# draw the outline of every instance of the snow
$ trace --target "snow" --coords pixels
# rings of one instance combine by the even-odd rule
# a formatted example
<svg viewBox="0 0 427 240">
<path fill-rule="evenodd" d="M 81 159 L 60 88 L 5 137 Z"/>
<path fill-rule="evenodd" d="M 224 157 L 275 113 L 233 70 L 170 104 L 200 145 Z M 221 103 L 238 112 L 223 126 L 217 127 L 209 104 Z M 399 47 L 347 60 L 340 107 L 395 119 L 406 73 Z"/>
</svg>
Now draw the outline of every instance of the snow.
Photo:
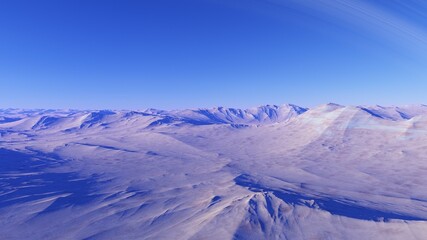
<svg viewBox="0 0 427 240">
<path fill-rule="evenodd" d="M 0 111 L 0 239 L 265 239 L 427 239 L 427 166 L 425 160 L 427 153 L 427 107 L 423 105 L 396 107 L 364 106 L 343 106 L 335 104 L 325 104 L 312 109 L 289 105 L 268 105 L 245 110 L 232 108 L 197 109 L 168 111 L 151 109 L 142 111 L 86 110 L 37 110 L 5 109 Z"/>
</svg>

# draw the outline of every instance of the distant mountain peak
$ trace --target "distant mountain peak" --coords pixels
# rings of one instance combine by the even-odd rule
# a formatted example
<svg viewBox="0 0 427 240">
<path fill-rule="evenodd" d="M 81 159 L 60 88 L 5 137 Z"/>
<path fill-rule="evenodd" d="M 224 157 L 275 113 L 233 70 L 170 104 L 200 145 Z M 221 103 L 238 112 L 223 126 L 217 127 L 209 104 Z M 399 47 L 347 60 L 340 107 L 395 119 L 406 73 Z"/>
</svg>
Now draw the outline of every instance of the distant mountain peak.
<svg viewBox="0 0 427 240">
<path fill-rule="evenodd" d="M 76 128 L 81 129 L 101 127 L 106 128 L 111 125 L 124 124 L 140 124 L 134 127 L 153 127 L 175 125 L 211 125 L 216 124 L 221 125 L 228 125 L 236 127 L 243 127 L 253 125 L 263 125 L 277 123 L 283 123 L 296 118 L 308 111 L 310 114 L 304 118 L 312 118 L 310 117 L 322 118 L 324 114 L 328 114 L 341 109 L 348 112 L 361 111 L 375 118 L 393 121 L 405 121 L 421 115 L 427 115 L 427 105 L 385 106 L 376 105 L 370 106 L 345 106 L 335 103 L 327 103 L 311 109 L 306 108 L 293 104 L 272 105 L 270 104 L 245 109 L 237 108 L 220 107 L 176 110 L 163 110 L 151 108 L 142 111 L 86 110 L 55 110 L 37 109 L 33 110 L 29 109 L 0 109 L 0 126 L 10 128 L 24 129 L 36 131 L 53 129 L 60 130 L 66 130 L 70 128 Z"/>
</svg>

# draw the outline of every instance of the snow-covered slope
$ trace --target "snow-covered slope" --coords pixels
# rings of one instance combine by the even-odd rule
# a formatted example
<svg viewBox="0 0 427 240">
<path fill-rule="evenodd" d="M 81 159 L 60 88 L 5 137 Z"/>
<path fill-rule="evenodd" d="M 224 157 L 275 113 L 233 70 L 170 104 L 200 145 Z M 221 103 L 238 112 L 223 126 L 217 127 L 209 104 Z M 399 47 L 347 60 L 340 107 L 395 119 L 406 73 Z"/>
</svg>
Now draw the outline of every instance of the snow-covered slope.
<svg viewBox="0 0 427 240">
<path fill-rule="evenodd" d="M 327 104 L 311 109 L 304 108 L 293 105 L 265 106 L 246 110 L 223 108 L 170 111 L 153 110 L 131 111 L 22 110 L 16 109 L 0 110 L 0 239 L 427 239 L 427 134 L 427 106 L 392 107 L 366 106 L 355 107 Z"/>
<path fill-rule="evenodd" d="M 427 106 L 425 105 L 410 105 L 398 107 L 397 106 L 389 107 L 385 107 L 377 105 L 375 106 L 362 106 L 358 107 L 360 108 L 375 116 L 386 119 L 398 121 L 396 120 L 407 120 L 412 118 L 416 116 L 423 115 L 427 114 Z"/>
<path fill-rule="evenodd" d="M 287 121 L 294 117 L 307 111 L 307 108 L 303 108 L 295 105 L 286 104 L 281 106 L 273 105 L 267 105 L 255 108 L 247 109 L 245 110 L 233 108 L 226 108 L 222 107 L 211 109 L 183 110 L 185 111 L 173 111 L 165 114 L 168 115 L 172 115 L 191 122 L 202 124 L 219 124 L 223 123 L 236 124 L 262 124 Z"/>
</svg>

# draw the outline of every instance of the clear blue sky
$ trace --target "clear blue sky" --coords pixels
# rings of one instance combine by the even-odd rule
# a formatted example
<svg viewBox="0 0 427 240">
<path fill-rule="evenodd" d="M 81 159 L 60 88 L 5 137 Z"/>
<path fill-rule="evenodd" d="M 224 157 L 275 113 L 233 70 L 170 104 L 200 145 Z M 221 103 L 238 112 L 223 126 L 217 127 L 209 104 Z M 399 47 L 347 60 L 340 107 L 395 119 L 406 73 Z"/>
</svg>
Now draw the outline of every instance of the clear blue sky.
<svg viewBox="0 0 427 240">
<path fill-rule="evenodd" d="M 370 0 L 139 0 L 50 0 L 5 0 L 0 2 L 0 107 L 39 108 L 84 108 L 141 109 L 151 107 L 167 109 L 217 106 L 246 107 L 268 104 L 293 103 L 309 107 L 328 102 L 347 104 L 392 104 L 427 103 L 427 2 L 419 0 Z"/>
</svg>

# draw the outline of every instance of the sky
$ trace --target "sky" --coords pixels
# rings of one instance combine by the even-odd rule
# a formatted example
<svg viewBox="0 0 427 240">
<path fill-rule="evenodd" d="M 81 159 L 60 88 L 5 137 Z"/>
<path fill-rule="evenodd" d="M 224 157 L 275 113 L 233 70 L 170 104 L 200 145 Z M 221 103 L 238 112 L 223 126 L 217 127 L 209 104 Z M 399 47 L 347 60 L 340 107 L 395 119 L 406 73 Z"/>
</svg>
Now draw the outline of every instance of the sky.
<svg viewBox="0 0 427 240">
<path fill-rule="evenodd" d="M 3 0 L 0 5 L 0 108 L 66 108 L 89 109 L 142 109 L 146 108 L 175 109 L 222 106 L 247 108 L 260 105 L 290 103 L 310 107 L 330 102 L 348 105 L 364 105 L 369 104 L 392 105 L 419 104 L 427 103 L 427 2 L 420 0 L 180 0 L 37 0 Z"/>
</svg>

